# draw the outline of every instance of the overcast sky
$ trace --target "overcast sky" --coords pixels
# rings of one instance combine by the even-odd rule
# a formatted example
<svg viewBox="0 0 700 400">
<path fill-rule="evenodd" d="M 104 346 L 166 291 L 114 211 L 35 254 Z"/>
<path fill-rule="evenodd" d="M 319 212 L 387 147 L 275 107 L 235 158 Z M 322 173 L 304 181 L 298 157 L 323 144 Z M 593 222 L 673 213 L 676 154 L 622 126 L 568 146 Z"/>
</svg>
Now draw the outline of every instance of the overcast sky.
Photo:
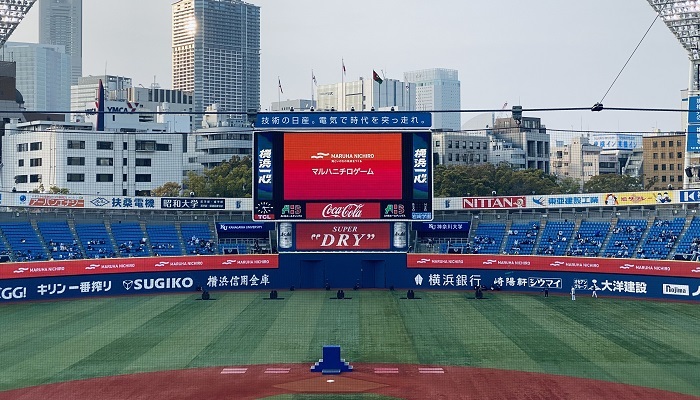
<svg viewBox="0 0 700 400">
<path fill-rule="evenodd" d="M 345 60 L 348 80 L 371 76 L 371 70 L 383 70 L 387 78 L 402 79 L 405 71 L 429 68 L 448 68 L 458 70 L 461 83 L 461 109 L 500 109 L 506 101 L 510 105 L 521 104 L 524 108 L 589 107 L 600 100 L 656 16 L 646 0 L 591 0 L 583 1 L 537 0 L 460 1 L 448 0 L 347 0 L 253 0 L 261 9 L 261 106 L 266 110 L 277 97 L 277 76 L 281 81 L 284 92 L 282 99 L 311 98 L 311 69 L 321 85 L 341 81 L 341 59 Z M 164 88 L 171 87 L 171 0 L 165 0 L 83 0 L 83 75 L 111 74 L 132 77 L 135 83 L 147 86 L 155 80 Z M 689 62 L 685 51 L 659 18 L 603 103 L 609 107 L 681 108 L 681 90 L 688 87 Z M 549 129 L 602 130 L 647 132 L 658 128 L 665 131 L 683 129 L 681 113 L 588 111 L 524 113 L 539 117 Z M 34 42 L 38 39 L 38 6 L 34 6 L 10 40 Z M 463 123 L 475 114 L 462 114 Z"/>
</svg>

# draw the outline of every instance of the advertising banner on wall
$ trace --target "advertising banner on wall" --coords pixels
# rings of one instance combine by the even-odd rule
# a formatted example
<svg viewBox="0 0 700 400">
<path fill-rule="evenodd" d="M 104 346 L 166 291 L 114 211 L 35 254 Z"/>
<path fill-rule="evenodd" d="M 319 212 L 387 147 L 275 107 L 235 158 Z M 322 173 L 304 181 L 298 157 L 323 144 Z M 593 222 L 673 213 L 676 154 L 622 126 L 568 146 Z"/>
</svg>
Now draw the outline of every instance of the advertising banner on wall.
<svg viewBox="0 0 700 400">
<path fill-rule="evenodd" d="M 556 294 L 570 296 L 573 288 L 574 295 L 592 297 L 594 292 L 597 297 L 613 296 L 618 297 L 652 298 L 672 300 L 700 301 L 700 283 L 697 279 L 650 276 L 553 271 L 549 272 L 538 271 L 475 269 L 415 269 L 393 281 L 397 286 L 415 289 L 437 289 L 474 291 L 477 285 L 487 292 L 486 296 L 498 296 L 499 291 L 512 291 Z"/>
<path fill-rule="evenodd" d="M 135 210 L 213 210 L 248 211 L 252 210 L 252 198 L 209 198 L 187 197 L 139 197 L 117 196 L 83 195 L 68 195 L 33 193 L 6 193 L 2 199 L 2 206 L 13 207 L 71 209 Z"/>
<path fill-rule="evenodd" d="M 700 263 L 694 262 L 663 260 L 652 260 L 613 258 L 589 258 L 581 257 L 484 255 L 436 254 L 407 254 L 407 267 L 429 269 L 433 268 L 462 269 L 468 268 L 514 270 L 569 272 L 607 273 L 617 274 L 648 275 L 675 277 L 700 278 Z"/>
<path fill-rule="evenodd" d="M 215 299 L 215 292 L 219 290 L 246 290 L 265 289 L 288 286 L 279 275 L 277 270 L 249 268 L 251 269 L 240 269 L 200 271 L 165 272 L 89 275 L 22 279 L 0 280 L 0 303 L 27 300 L 56 300 L 72 298 L 88 298 L 86 297 L 182 292 L 190 292 L 198 296 L 197 291 L 207 290 L 212 292 Z"/>
<path fill-rule="evenodd" d="M 54 276 L 88 275 L 107 274 L 199 270 L 210 270 L 225 269 L 229 270 L 253 268 L 258 269 L 278 269 L 278 256 L 273 254 L 262 254 L 260 255 L 234 255 L 163 257 L 123 258 L 86 259 L 76 260 L 10 263 L 0 263 L 0 279 L 30 278 Z"/>
<path fill-rule="evenodd" d="M 329 223 L 292 223 L 284 222 L 279 224 L 278 237 L 278 247 L 281 252 L 290 251 L 320 251 L 324 252 L 353 251 L 407 251 L 408 243 L 408 223 L 404 222 L 361 222 L 353 223 L 349 222 Z"/>
</svg>

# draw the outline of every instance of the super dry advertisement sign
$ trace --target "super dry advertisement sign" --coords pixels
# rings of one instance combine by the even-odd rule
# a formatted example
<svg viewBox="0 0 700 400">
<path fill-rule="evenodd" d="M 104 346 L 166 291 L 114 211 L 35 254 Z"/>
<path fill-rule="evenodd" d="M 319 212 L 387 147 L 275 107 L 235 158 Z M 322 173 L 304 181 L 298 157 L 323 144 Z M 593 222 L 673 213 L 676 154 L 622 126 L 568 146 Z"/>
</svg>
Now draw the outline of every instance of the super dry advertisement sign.
<svg viewBox="0 0 700 400">
<path fill-rule="evenodd" d="M 334 252 L 373 251 L 407 251 L 407 240 L 408 224 L 404 222 L 370 222 L 308 223 L 286 223 L 280 223 L 278 242 L 280 252 L 299 251 Z"/>
</svg>

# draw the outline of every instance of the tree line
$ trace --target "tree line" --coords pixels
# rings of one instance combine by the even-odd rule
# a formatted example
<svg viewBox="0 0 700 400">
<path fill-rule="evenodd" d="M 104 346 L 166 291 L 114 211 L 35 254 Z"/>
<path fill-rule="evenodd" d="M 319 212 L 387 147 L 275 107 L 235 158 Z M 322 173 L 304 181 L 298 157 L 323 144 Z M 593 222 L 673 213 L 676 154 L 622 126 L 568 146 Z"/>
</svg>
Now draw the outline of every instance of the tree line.
<svg viewBox="0 0 700 400">
<path fill-rule="evenodd" d="M 605 174 L 592 177 L 583 186 L 581 191 L 580 181 L 570 177 L 561 178 L 538 169 L 517 170 L 505 163 L 497 165 L 487 163 L 476 165 L 439 165 L 434 168 L 433 178 L 434 197 L 490 196 L 495 192 L 500 196 L 524 195 L 535 194 L 543 195 L 585 193 L 623 192 L 644 190 L 641 179 L 625 175 Z M 153 190 L 151 195 L 159 197 L 189 196 L 192 191 L 198 197 L 225 197 L 244 198 L 251 197 L 252 181 L 252 158 L 247 156 L 241 158 L 235 157 L 215 167 L 199 173 L 189 172 L 182 185 L 175 182 L 169 182 Z"/>
</svg>

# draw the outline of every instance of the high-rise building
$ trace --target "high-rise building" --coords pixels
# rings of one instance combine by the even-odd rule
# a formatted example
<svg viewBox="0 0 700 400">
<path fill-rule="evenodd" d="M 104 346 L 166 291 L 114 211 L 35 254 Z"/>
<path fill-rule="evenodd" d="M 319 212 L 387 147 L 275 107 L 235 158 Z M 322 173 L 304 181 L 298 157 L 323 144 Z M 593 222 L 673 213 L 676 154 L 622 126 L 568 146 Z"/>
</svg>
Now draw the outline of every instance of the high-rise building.
<svg viewBox="0 0 700 400">
<path fill-rule="evenodd" d="M 67 111 L 70 104 L 70 61 L 69 56 L 65 54 L 63 46 L 30 43 L 9 42 L 5 45 L 4 56 L 6 61 L 16 62 L 16 87 L 22 95 L 25 103 L 25 108 L 30 111 Z"/>
<path fill-rule="evenodd" d="M 193 92 L 195 112 L 204 112 L 209 105 L 217 104 L 222 112 L 244 113 L 250 109 L 260 110 L 260 7 L 238 0 L 178 0 L 172 6 L 172 55 L 173 89 Z M 195 116 L 195 127 L 202 120 L 202 116 Z M 245 121 L 246 115 L 240 114 L 238 118 Z"/>
<path fill-rule="evenodd" d="M 112 100 L 116 101 L 127 100 L 128 96 L 128 89 L 132 88 L 132 79 L 128 77 L 109 75 L 103 75 L 99 76 L 94 76 L 80 77 L 77 83 L 71 86 L 71 111 L 85 111 L 86 107 L 86 103 L 92 103 L 96 101 L 98 97 L 99 82 L 102 81 L 107 100 Z"/>
<path fill-rule="evenodd" d="M 404 80 L 416 86 L 415 93 L 416 111 L 424 111 L 461 110 L 461 100 L 460 98 L 461 88 L 457 70 L 435 68 L 406 72 L 404 74 Z M 434 113 L 432 118 L 433 124 L 432 128 L 442 130 L 460 130 L 460 113 L 456 112 L 447 113 L 443 112 L 441 113 Z"/>
<path fill-rule="evenodd" d="M 414 84 L 410 84 L 394 79 L 387 78 L 383 79 L 381 84 L 374 80 L 361 77 L 357 80 L 331 84 L 319 85 L 317 89 L 317 109 L 326 110 L 334 109 L 340 111 L 346 111 L 355 110 L 359 111 L 382 110 L 388 110 L 392 108 L 398 111 L 416 111 L 415 94 L 416 88 Z"/>
<path fill-rule="evenodd" d="M 82 75 L 82 0 L 39 0 L 39 42 L 45 44 L 65 46 L 65 53 L 69 55 L 71 60 L 71 78 L 70 85 L 77 84 L 78 80 Z"/>
</svg>

